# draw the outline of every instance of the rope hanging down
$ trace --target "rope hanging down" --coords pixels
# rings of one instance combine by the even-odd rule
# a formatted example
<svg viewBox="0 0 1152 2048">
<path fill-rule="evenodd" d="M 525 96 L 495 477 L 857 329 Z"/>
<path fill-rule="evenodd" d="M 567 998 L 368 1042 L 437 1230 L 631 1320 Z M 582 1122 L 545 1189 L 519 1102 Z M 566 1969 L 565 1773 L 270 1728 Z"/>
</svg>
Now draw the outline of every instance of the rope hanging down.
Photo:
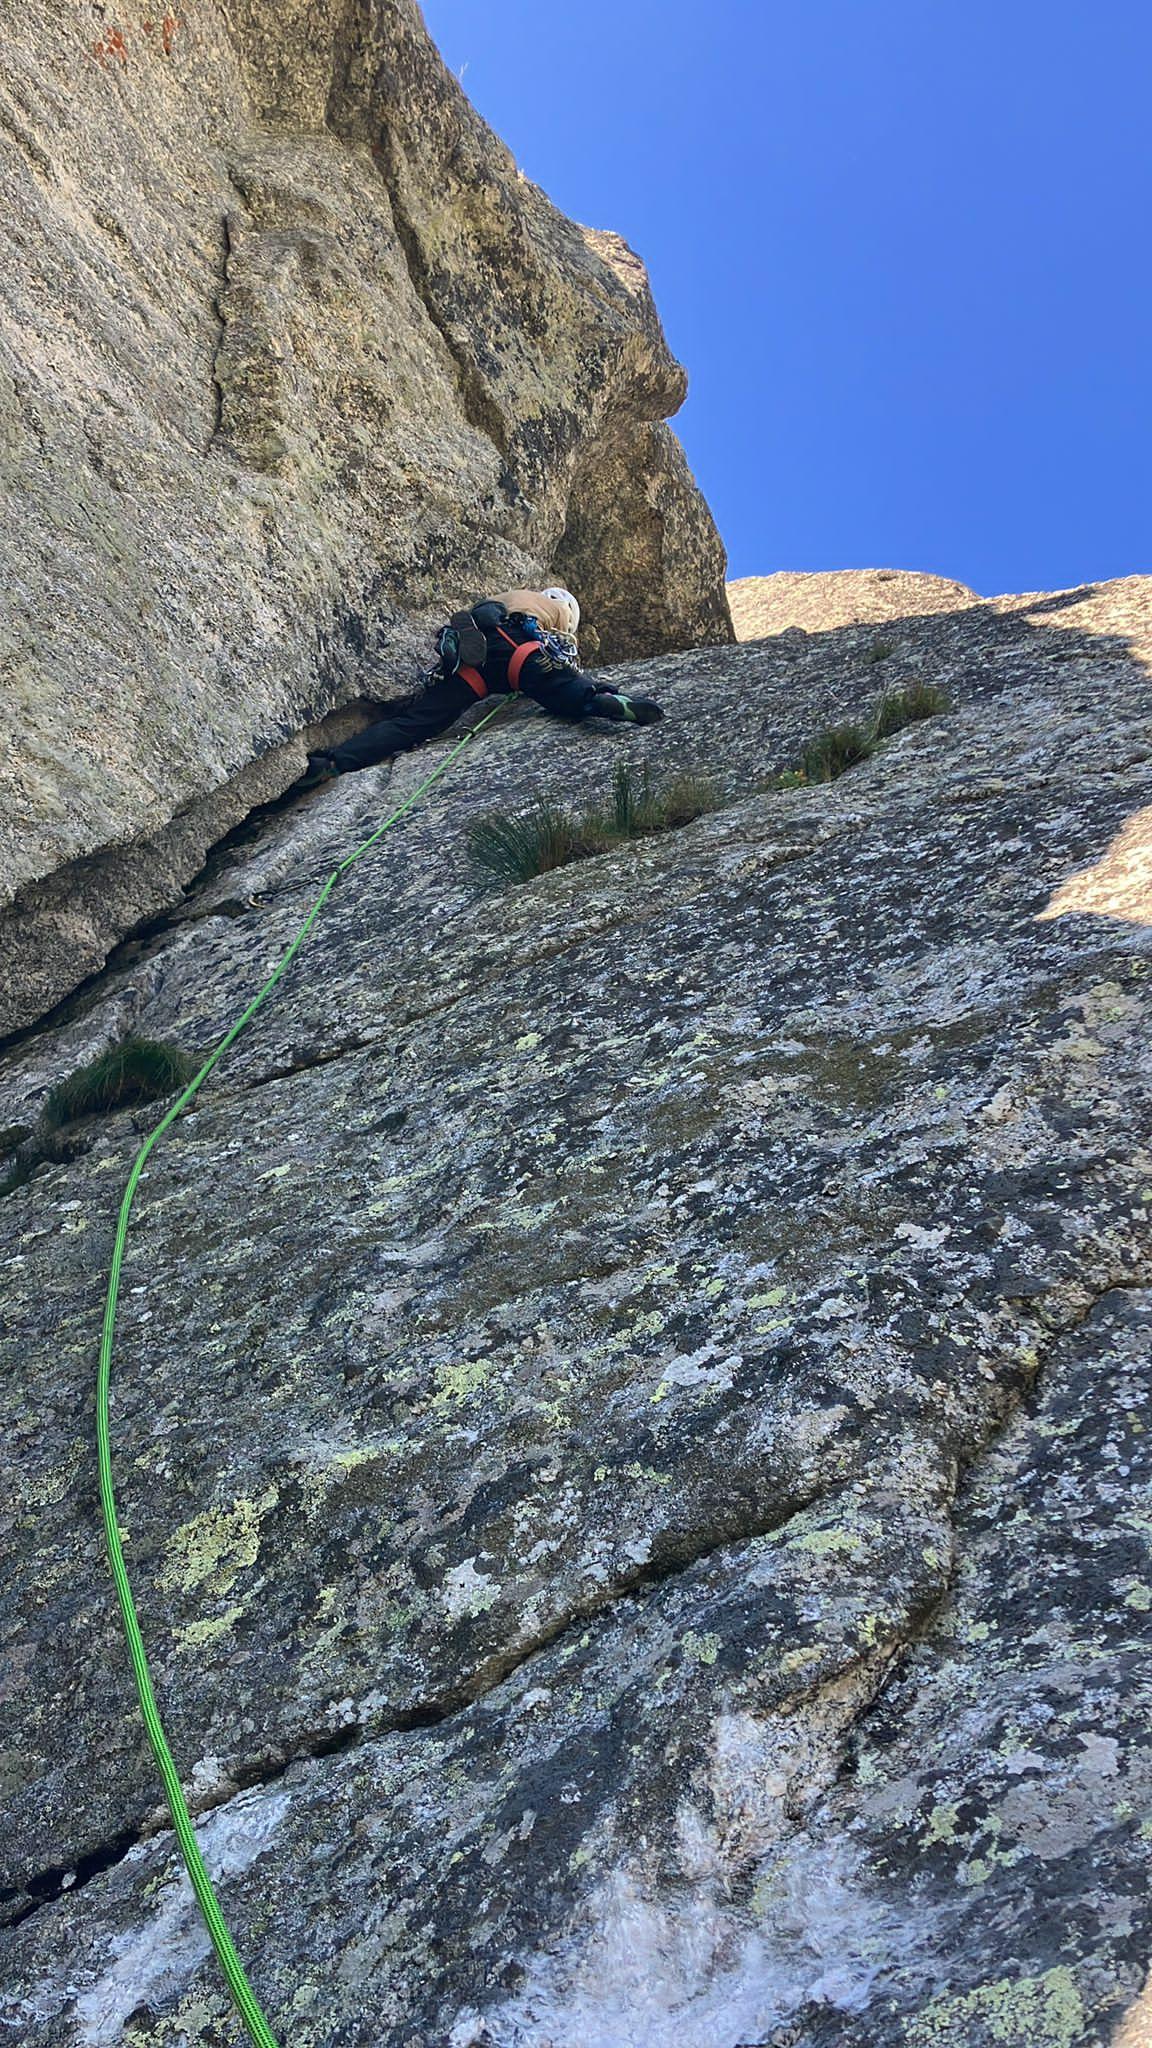
<svg viewBox="0 0 1152 2048">
<path fill-rule="evenodd" d="M 163 1783 L 178 1843 L 202 1916 L 234 2001 L 255 2048 L 279 2048 L 251 1987 L 232 1941 L 201 1853 L 157 1706 L 151 1676 L 123 1554 L 112 1476 L 109 1401 L 111 1366 L 119 1286 L 132 1204 L 146 1161 L 160 1138 L 197 1094 L 206 1079 L 253 1018 L 293 961 L 338 880 L 409 811 L 486 725 L 504 709 L 508 699 L 502 698 L 388 817 L 333 870 L 299 930 L 266 982 L 145 1140 L 134 1161 L 120 1207 L 109 1274 L 101 1337 L 97 1394 L 97 1434 L 100 1493 L 108 1555 L 116 1587 L 145 1726 Z"/>
</svg>

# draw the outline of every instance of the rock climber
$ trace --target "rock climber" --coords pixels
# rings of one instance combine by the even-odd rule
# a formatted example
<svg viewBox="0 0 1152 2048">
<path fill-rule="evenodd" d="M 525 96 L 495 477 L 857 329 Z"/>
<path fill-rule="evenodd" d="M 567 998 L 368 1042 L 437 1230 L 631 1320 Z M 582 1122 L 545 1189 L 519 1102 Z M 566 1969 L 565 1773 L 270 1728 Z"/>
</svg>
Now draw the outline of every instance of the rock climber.
<svg viewBox="0 0 1152 2048">
<path fill-rule="evenodd" d="M 577 722 L 593 716 L 623 723 L 650 724 L 664 717 L 654 700 L 629 695 L 580 671 L 576 639 L 581 611 L 574 594 L 557 585 L 537 591 L 518 588 L 478 602 L 469 611 L 456 613 L 438 637 L 439 660 L 418 692 L 389 705 L 386 716 L 335 748 L 310 754 L 303 782 L 307 787 L 337 775 L 370 766 L 442 733 L 480 698 L 519 689 L 554 716 Z"/>
</svg>

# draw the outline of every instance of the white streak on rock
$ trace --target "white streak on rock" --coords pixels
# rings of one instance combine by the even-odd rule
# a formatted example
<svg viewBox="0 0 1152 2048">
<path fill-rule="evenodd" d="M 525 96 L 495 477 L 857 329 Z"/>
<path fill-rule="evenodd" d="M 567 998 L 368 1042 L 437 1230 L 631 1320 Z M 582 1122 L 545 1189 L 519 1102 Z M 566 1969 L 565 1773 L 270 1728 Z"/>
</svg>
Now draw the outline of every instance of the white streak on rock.
<svg viewBox="0 0 1152 2048">
<path fill-rule="evenodd" d="M 98 1981 L 76 1999 L 77 2038 L 88 2048 L 109 2048 L 119 2040 L 126 2017 L 142 2005 L 170 1996 L 186 1983 L 212 1950 L 188 1877 L 184 1873 L 159 1894 L 154 1912 L 130 1932 L 113 1938 L 111 1962 Z M 290 1795 L 284 1790 L 273 1793 L 262 1791 L 241 1795 L 197 1827 L 197 1839 L 214 1884 L 243 1872 L 266 1850 L 288 1807 Z M 152 1847 L 131 1853 L 144 1856 Z"/>
</svg>

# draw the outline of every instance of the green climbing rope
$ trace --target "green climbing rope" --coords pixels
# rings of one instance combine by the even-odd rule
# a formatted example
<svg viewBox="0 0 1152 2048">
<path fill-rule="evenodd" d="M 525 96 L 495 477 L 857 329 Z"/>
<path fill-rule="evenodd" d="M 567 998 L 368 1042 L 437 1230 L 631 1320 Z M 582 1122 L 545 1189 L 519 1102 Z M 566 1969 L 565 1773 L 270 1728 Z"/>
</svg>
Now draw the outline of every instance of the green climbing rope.
<svg viewBox="0 0 1152 2048">
<path fill-rule="evenodd" d="M 145 1726 L 162 1778 L 179 1846 L 206 1927 L 236 2006 L 256 2048 L 277 2048 L 277 2043 L 252 1990 L 229 1933 L 201 1853 L 156 1702 L 150 1671 L 123 1554 L 112 1476 L 109 1407 L 111 1365 L 119 1285 L 133 1201 L 146 1161 L 160 1138 L 192 1100 L 214 1068 L 251 1021 L 293 961 L 338 880 L 405 815 L 510 700 L 504 698 L 448 752 L 446 756 L 365 841 L 361 842 L 330 874 L 304 922 L 267 981 L 147 1137 L 135 1158 L 119 1210 L 102 1326 L 97 1393 L 97 1433 L 100 1493 L 109 1560 L 117 1591 Z"/>
</svg>

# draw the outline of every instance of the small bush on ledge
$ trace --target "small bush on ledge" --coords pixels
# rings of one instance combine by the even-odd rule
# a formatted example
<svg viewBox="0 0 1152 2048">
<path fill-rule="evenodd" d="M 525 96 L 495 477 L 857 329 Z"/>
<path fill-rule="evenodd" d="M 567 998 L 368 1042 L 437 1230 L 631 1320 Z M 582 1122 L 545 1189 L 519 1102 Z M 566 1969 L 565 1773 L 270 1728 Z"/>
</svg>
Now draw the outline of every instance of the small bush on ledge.
<svg viewBox="0 0 1152 2048">
<path fill-rule="evenodd" d="M 831 782 L 874 753 L 882 741 L 909 725 L 948 710 L 947 696 L 933 685 L 915 682 L 885 692 L 867 721 L 833 726 L 816 733 L 804 748 L 799 768 L 782 771 L 770 780 L 768 787 L 780 790 Z"/>
<path fill-rule="evenodd" d="M 889 691 L 881 698 L 872 716 L 869 729 L 874 740 L 878 742 L 911 724 L 942 713 L 948 709 L 948 700 L 944 692 L 935 686 L 919 681 L 915 681 Z"/>
<path fill-rule="evenodd" d="M 160 1041 L 131 1037 L 112 1047 L 52 1089 L 44 1103 L 41 1127 L 52 1131 L 87 1116 L 158 1098 L 185 1086 L 198 1070 L 198 1063 L 176 1047 Z"/>
<path fill-rule="evenodd" d="M 620 763 L 616 768 L 610 804 L 571 814 L 542 794 L 536 795 L 525 810 L 514 814 L 498 813 L 479 820 L 469 833 L 468 848 L 474 863 L 503 882 L 518 882 L 581 859 L 592 857 L 634 839 L 676 829 L 717 808 L 720 799 L 715 784 L 707 777 L 690 773 L 679 774 L 658 788 L 653 787 L 647 769 L 638 778 L 629 763 Z"/>
<path fill-rule="evenodd" d="M 851 723 L 847 723 L 823 729 L 805 746 L 801 762 L 801 772 L 806 783 L 825 783 L 834 780 L 871 755 L 876 744 L 867 727 Z"/>
<path fill-rule="evenodd" d="M 11 1165 L 0 1183 L 0 1197 L 16 1192 L 46 1165 L 63 1163 L 89 1150 L 95 1136 L 84 1120 L 168 1095 L 186 1086 L 202 1064 L 177 1047 L 160 1041 L 131 1037 L 110 1048 L 52 1089 L 46 1098 L 37 1124 L 0 1134 L 0 1147 L 10 1155 Z"/>
</svg>

